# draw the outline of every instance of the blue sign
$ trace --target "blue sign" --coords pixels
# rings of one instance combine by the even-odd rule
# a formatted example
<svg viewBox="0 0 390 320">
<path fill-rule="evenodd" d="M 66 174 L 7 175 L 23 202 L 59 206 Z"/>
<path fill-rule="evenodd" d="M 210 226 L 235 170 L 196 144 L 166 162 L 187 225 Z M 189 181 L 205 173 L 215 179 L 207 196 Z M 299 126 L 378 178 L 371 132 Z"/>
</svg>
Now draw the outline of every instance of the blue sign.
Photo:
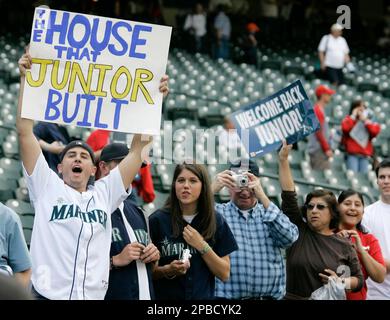
<svg viewBox="0 0 390 320">
<path fill-rule="evenodd" d="M 244 107 L 230 116 L 245 147 L 250 157 L 257 157 L 277 149 L 281 146 L 283 138 L 288 144 L 292 144 L 317 131 L 320 127 L 319 122 L 314 112 L 313 107 L 299 79 L 285 88 L 266 98 Z"/>
</svg>

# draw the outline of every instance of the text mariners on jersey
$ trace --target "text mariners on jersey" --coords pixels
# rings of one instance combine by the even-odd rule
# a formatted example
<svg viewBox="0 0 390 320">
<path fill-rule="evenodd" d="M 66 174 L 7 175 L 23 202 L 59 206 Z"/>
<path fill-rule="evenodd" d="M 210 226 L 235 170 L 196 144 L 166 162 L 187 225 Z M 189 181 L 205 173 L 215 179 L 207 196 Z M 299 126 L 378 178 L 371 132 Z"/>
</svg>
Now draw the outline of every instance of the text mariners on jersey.
<svg viewBox="0 0 390 320">
<path fill-rule="evenodd" d="M 184 249 L 189 249 L 192 255 L 197 253 L 196 249 L 190 246 L 186 243 L 179 242 L 173 243 L 175 242 L 170 242 L 166 236 L 160 243 L 161 245 L 161 257 L 172 256 L 177 255 L 181 256 Z"/>
<path fill-rule="evenodd" d="M 138 243 L 140 243 L 146 246 L 149 244 L 149 237 L 146 231 L 142 229 L 135 229 L 134 232 L 135 235 Z M 112 242 L 122 242 L 123 240 L 122 236 L 120 232 L 119 228 L 113 227 L 112 230 Z"/>
<path fill-rule="evenodd" d="M 105 229 L 106 227 L 107 218 L 107 214 L 104 210 L 96 209 L 86 212 L 82 212 L 78 205 L 70 204 L 64 204 L 62 205 L 57 205 L 53 206 L 52 214 L 50 221 L 67 219 L 74 218 L 78 218 L 87 223 L 100 223 Z"/>
</svg>

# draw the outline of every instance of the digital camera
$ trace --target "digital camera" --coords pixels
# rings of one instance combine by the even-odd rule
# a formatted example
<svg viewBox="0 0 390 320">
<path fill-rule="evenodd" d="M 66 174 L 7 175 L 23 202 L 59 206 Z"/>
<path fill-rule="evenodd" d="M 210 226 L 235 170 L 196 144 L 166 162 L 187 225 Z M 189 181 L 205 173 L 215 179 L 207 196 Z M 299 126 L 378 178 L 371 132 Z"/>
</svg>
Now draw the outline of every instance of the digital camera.
<svg viewBox="0 0 390 320">
<path fill-rule="evenodd" d="M 235 180 L 236 184 L 239 188 L 247 187 L 249 183 L 249 179 L 247 175 L 243 174 L 236 174 L 232 176 Z"/>
</svg>

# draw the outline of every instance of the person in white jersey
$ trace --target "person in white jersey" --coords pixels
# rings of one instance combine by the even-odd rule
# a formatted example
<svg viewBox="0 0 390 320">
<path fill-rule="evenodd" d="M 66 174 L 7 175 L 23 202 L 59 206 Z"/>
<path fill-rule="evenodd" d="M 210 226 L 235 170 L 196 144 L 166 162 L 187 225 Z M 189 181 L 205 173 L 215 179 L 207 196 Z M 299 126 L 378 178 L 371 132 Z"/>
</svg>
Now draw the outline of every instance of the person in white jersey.
<svg viewBox="0 0 390 320">
<path fill-rule="evenodd" d="M 109 216 L 131 192 L 131 183 L 142 163 L 142 154 L 148 151 L 151 137 L 142 138 L 140 134 L 134 136 L 130 152 L 109 175 L 93 184 L 89 183 L 96 171 L 93 153 L 87 144 L 81 141 L 74 141 L 67 145 L 61 155 L 61 162 L 58 166 L 59 176 L 49 168 L 38 142 L 33 132 L 33 120 L 21 118 L 21 110 L 26 70 L 31 68 L 32 59 L 28 52 L 19 59 L 19 66 L 21 77 L 18 106 L 17 129 L 24 174 L 27 182 L 30 198 L 35 210 L 35 218 L 31 244 L 33 293 L 39 299 L 70 299 L 74 300 L 94 299 L 99 300 L 104 298 L 108 285 L 110 263 L 109 256 L 111 240 L 111 220 Z M 165 97 L 168 93 L 168 77 L 164 76 L 160 82 L 160 91 Z"/>
<path fill-rule="evenodd" d="M 380 244 L 385 262 L 386 270 L 386 276 L 383 283 L 377 283 L 368 278 L 367 283 L 368 292 L 367 296 L 367 300 L 390 300 L 390 158 L 387 158 L 380 163 L 376 169 L 377 182 L 380 192 L 380 200 L 366 207 L 363 217 L 363 223 L 370 231 L 370 232 L 376 236 Z"/>
<path fill-rule="evenodd" d="M 345 65 L 350 62 L 349 49 L 347 42 L 343 36 L 342 38 L 342 33 L 343 27 L 339 24 L 336 23 L 331 26 L 330 34 L 323 36 L 318 47 L 318 52 L 322 71 L 325 71 L 329 81 L 335 86 L 342 84 L 344 79 L 342 70 Z"/>
</svg>

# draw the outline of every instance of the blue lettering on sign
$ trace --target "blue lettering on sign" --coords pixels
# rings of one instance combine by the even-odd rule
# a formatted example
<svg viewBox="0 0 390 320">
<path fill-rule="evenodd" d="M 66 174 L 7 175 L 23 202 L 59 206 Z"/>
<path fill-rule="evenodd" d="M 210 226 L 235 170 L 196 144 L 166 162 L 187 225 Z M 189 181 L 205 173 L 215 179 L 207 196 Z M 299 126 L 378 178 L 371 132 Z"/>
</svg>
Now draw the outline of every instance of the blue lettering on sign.
<svg viewBox="0 0 390 320">
<path fill-rule="evenodd" d="M 32 41 L 35 42 L 41 42 L 42 38 L 41 38 L 43 31 L 44 30 L 33 30 L 33 34 Z"/>
<path fill-rule="evenodd" d="M 146 40 L 144 39 L 140 39 L 139 36 L 141 31 L 150 32 L 152 31 L 152 27 L 143 25 L 135 25 L 134 28 L 131 44 L 129 56 L 137 58 L 144 59 L 146 55 L 143 53 L 139 53 L 135 52 L 137 46 L 145 45 L 146 44 Z"/>
<path fill-rule="evenodd" d="M 90 42 L 93 49 L 95 51 L 99 52 L 104 50 L 107 46 L 109 42 L 112 26 L 112 21 L 106 21 L 106 26 L 104 34 L 104 36 L 101 42 L 98 41 L 97 36 L 98 32 L 99 20 L 100 19 L 97 18 L 93 19 L 93 23 L 91 35 L 91 40 Z"/>
<path fill-rule="evenodd" d="M 57 50 L 57 58 L 65 58 L 64 53 L 66 51 L 66 59 L 73 60 L 80 60 L 84 59 L 95 62 L 97 57 L 103 51 L 107 49 L 112 55 L 119 56 L 127 55 L 132 58 L 142 59 L 146 59 L 146 53 L 142 52 L 142 47 L 147 45 L 147 41 L 143 36 L 142 32 L 152 32 L 153 27 L 141 24 L 136 24 L 132 26 L 128 23 L 124 21 L 113 21 L 109 20 L 105 21 L 104 26 L 102 19 L 97 18 L 89 19 L 85 16 L 78 13 L 71 18 L 69 12 L 63 12 L 61 16 L 57 15 L 57 11 L 51 9 L 50 17 L 45 39 L 45 44 L 55 44 L 54 48 Z M 42 33 L 35 29 L 33 32 L 33 41 L 41 41 Z M 36 19 L 35 24 L 37 28 L 41 28 L 45 27 L 45 20 L 40 20 Z M 100 33 L 102 35 L 100 39 L 97 38 Z"/>
<path fill-rule="evenodd" d="M 91 124 L 88 120 L 90 106 L 90 102 L 94 100 L 96 96 L 83 94 L 81 97 L 85 99 L 86 101 L 84 116 L 83 120 L 77 122 L 77 125 L 81 126 L 90 127 L 91 125 Z"/>
<path fill-rule="evenodd" d="M 46 24 L 46 20 L 43 17 L 45 10 L 43 9 L 37 9 L 37 18 L 35 19 L 32 34 L 32 41 L 35 42 L 41 42 L 42 40 L 42 34 Z"/>
<path fill-rule="evenodd" d="M 69 26 L 67 39 L 70 46 L 76 48 L 82 48 L 86 45 L 89 38 L 90 38 L 91 28 L 89 22 L 89 20 L 84 16 L 80 15 L 76 15 L 72 20 Z M 83 25 L 85 29 L 84 34 L 81 40 L 77 41 L 74 37 L 75 33 L 75 26 L 78 24 Z"/>
<path fill-rule="evenodd" d="M 58 32 L 59 34 L 59 41 L 57 41 L 61 44 L 65 44 L 65 40 L 67 35 L 67 31 L 69 19 L 69 14 L 68 12 L 64 12 L 62 16 L 62 20 L 57 25 L 55 22 L 57 11 L 51 11 L 50 14 L 50 27 L 47 29 L 45 43 L 50 44 L 54 43 L 53 42 L 53 37 L 54 33 Z"/>
<path fill-rule="evenodd" d="M 130 25 L 124 22 L 120 21 L 113 26 L 112 30 L 112 34 L 115 39 L 119 42 L 122 47 L 122 50 L 117 50 L 115 46 L 116 45 L 111 44 L 108 46 L 109 52 L 115 55 L 120 56 L 125 54 L 128 48 L 127 42 L 123 39 L 121 37 L 118 32 L 119 27 L 125 27 L 131 33 L 132 29 Z"/>
<path fill-rule="evenodd" d="M 51 89 L 49 89 L 49 91 L 46 108 L 45 115 L 45 120 L 57 120 L 60 115 L 60 111 L 57 106 L 61 101 L 62 99 L 61 93 L 55 90 Z M 53 110 L 55 114 L 51 115 L 51 114 L 51 110 Z"/>
<path fill-rule="evenodd" d="M 115 109 L 114 118 L 113 128 L 116 129 L 118 128 L 119 124 L 120 114 L 122 105 L 127 105 L 128 103 L 128 101 L 126 100 L 121 100 L 113 98 L 111 101 L 115 103 L 116 105 Z"/>
<path fill-rule="evenodd" d="M 92 95 L 84 94 L 77 94 L 76 97 L 75 105 L 73 106 L 69 104 L 69 93 L 62 93 L 53 89 L 49 89 L 49 91 L 45 113 L 44 120 L 53 121 L 57 121 L 59 120 L 66 124 L 72 123 L 80 112 L 83 112 L 83 117 L 82 121 L 79 121 L 75 124 L 85 127 L 93 127 L 105 129 L 109 127 L 108 124 L 102 122 L 100 118 L 102 113 L 103 101 L 103 97 L 96 97 Z M 129 102 L 125 100 L 118 100 L 114 99 L 111 101 L 115 103 L 115 111 L 113 128 L 117 129 L 118 128 L 121 109 L 121 106 Z M 91 103 L 96 101 L 96 111 L 93 125 L 89 120 L 91 114 L 95 104 Z M 83 106 L 84 110 L 82 111 Z M 70 110 L 73 109 L 73 112 Z"/>
</svg>

